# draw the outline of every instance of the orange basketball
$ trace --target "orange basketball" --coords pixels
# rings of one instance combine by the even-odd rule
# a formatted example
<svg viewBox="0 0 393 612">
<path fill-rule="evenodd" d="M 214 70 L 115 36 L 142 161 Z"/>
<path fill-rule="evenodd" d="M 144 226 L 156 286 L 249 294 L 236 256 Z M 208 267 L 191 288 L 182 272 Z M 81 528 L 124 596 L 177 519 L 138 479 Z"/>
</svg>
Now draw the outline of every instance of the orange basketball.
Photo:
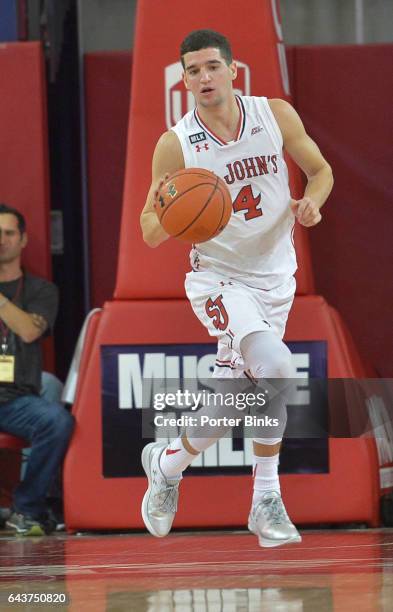
<svg viewBox="0 0 393 612">
<path fill-rule="evenodd" d="M 155 207 L 160 222 L 166 232 L 172 236 L 180 240 L 193 243 L 199 243 L 204 242 L 218 235 L 226 226 L 230 218 L 232 210 L 232 203 L 229 191 L 224 181 L 219 177 L 208 170 L 197 168 L 189 168 L 178 171 L 169 177 L 166 183 L 160 189 Z"/>
</svg>

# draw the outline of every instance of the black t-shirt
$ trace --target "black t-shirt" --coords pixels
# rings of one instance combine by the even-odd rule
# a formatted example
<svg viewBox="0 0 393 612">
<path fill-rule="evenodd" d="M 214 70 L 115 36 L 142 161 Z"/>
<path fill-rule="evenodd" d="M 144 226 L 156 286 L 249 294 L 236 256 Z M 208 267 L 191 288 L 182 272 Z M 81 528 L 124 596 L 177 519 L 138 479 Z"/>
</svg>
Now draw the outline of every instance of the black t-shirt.
<svg viewBox="0 0 393 612">
<path fill-rule="evenodd" d="M 9 330 L 7 338 L 8 349 L 6 354 L 15 356 L 15 383 L 0 382 L 0 404 L 14 399 L 21 396 L 31 394 L 38 395 L 41 387 L 42 360 L 40 338 L 30 343 L 23 342 L 21 338 Z M 18 296 L 14 299 L 18 289 L 19 279 L 7 282 L 0 282 L 0 292 L 26 312 L 39 314 L 47 321 L 48 328 L 44 335 L 48 335 L 52 332 L 58 309 L 58 291 L 55 285 L 48 281 L 31 275 L 25 272 L 23 278 L 23 284 Z"/>
</svg>

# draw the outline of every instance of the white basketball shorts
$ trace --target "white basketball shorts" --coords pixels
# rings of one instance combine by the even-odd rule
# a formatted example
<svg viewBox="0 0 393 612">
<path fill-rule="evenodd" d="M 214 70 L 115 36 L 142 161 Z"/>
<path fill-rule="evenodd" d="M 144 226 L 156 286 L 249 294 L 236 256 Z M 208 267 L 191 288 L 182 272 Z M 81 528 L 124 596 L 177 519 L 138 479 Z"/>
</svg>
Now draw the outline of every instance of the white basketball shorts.
<svg viewBox="0 0 393 612">
<path fill-rule="evenodd" d="M 258 331 L 272 331 L 282 338 L 284 334 L 288 315 L 293 302 L 296 286 L 296 282 L 293 276 L 283 284 L 271 290 L 266 290 L 248 286 L 235 280 L 217 274 L 209 270 L 190 272 L 186 275 L 185 286 L 186 294 L 197 317 L 206 328 L 211 336 L 217 336 L 218 344 L 216 367 L 213 374 L 214 377 L 238 377 L 243 375 L 244 365 L 240 352 L 240 344 L 242 339 L 250 333 Z"/>
</svg>

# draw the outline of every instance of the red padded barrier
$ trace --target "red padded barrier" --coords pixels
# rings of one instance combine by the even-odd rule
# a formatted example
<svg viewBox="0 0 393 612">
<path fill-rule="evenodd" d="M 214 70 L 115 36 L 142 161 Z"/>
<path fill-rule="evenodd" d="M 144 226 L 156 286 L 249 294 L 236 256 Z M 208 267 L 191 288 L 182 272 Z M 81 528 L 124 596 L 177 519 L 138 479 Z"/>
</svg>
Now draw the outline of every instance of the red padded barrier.
<svg viewBox="0 0 393 612">
<path fill-rule="evenodd" d="M 146 485 L 145 478 L 104 478 L 102 472 L 102 431 L 100 345 L 164 344 L 212 342 L 194 315 L 188 302 L 183 300 L 133 301 L 106 303 L 103 312 L 94 317 L 94 330 L 87 335 L 89 343 L 83 354 L 80 379 L 74 413 L 77 419 L 77 427 L 66 458 L 64 474 L 66 522 L 69 529 L 88 529 L 141 527 L 140 504 Z M 337 440 L 331 439 L 330 444 L 330 474 L 316 475 L 283 475 L 282 486 L 289 511 L 295 522 L 323 522 L 364 521 L 376 526 L 378 519 L 378 468 L 374 441 L 369 439 Z M 243 476 L 194 476 L 182 482 L 182 501 L 176 521 L 177 526 L 207 526 L 244 524 L 248 509 L 251 484 L 251 479 Z M 285 337 L 289 340 L 326 340 L 328 344 L 328 369 L 331 377 L 345 377 L 362 376 L 363 372 L 358 370 L 356 356 L 347 346 L 341 323 L 323 299 L 317 296 L 296 297 Z M 231 498 L 235 486 L 237 493 L 234 503 L 226 506 L 223 514 L 221 500 Z M 200 512 L 200 500 L 209 495 L 209 512 Z"/>
<path fill-rule="evenodd" d="M 244 92 L 271 97 L 285 97 L 279 61 L 279 53 L 285 57 L 279 38 L 281 31 L 276 2 L 248 1 L 246 9 L 243 0 L 222 0 L 213 3 L 209 0 L 199 0 L 197 10 L 190 10 L 190 5 L 182 0 L 172 0 L 170 10 L 176 17 L 176 27 L 161 27 L 168 21 L 168 8 L 166 3 L 153 3 L 149 0 L 139 0 L 137 7 L 137 22 L 134 55 L 132 95 L 128 141 L 120 252 L 115 295 L 116 299 L 178 297 L 184 297 L 184 274 L 189 268 L 187 253 L 189 249 L 172 239 L 158 250 L 150 250 L 143 242 L 139 226 L 139 218 L 151 180 L 151 157 L 158 138 L 173 122 L 175 116 L 179 117 L 187 111 L 185 90 L 179 80 L 182 74 L 171 65 L 179 61 L 179 46 L 184 36 L 193 29 L 210 27 L 222 32 L 229 37 L 233 45 L 235 59 L 246 64 L 240 70 L 235 85 Z M 298 241 L 301 276 L 298 281 L 300 293 L 310 293 L 313 289 L 312 270 L 310 266 L 307 239 L 298 235 Z M 241 19 L 234 19 L 233 15 L 241 15 Z M 247 85 L 250 76 L 250 91 Z"/>
<path fill-rule="evenodd" d="M 291 51 L 294 56 L 294 100 L 309 132 L 319 144 L 333 166 L 336 183 L 328 203 L 322 213 L 325 220 L 310 232 L 312 255 L 317 282 L 317 291 L 339 310 L 350 328 L 362 357 L 366 357 L 381 376 L 393 377 L 393 347 L 391 329 L 393 294 L 391 272 L 393 268 L 392 175 L 391 167 L 393 122 L 390 93 L 393 89 L 393 44 L 348 46 L 298 47 Z"/>
<path fill-rule="evenodd" d="M 85 92 L 87 127 L 87 139 L 90 228 L 91 296 L 92 307 L 100 306 L 113 295 L 117 264 L 122 198 L 126 152 L 132 58 L 130 52 L 98 52 L 85 55 Z"/>
<path fill-rule="evenodd" d="M 16 207 L 26 216 L 29 236 L 29 243 L 25 251 L 24 261 L 30 271 L 46 278 L 50 278 L 51 274 L 49 227 L 49 176 L 47 135 L 46 92 L 45 76 L 42 52 L 40 42 L 0 44 L 0 200 Z"/>
</svg>

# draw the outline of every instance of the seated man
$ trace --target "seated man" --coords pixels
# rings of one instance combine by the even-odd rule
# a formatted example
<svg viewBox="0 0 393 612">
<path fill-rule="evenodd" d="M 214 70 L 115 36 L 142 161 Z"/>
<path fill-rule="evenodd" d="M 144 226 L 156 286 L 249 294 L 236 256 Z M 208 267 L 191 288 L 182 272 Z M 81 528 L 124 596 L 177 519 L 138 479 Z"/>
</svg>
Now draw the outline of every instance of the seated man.
<svg viewBox="0 0 393 612">
<path fill-rule="evenodd" d="M 4 204 L 0 204 L 0 430 L 24 438 L 30 442 L 31 450 L 24 478 L 14 492 L 12 513 L 5 524 L 21 535 L 43 535 L 47 529 L 47 519 L 46 496 L 60 466 L 72 435 L 74 420 L 62 404 L 45 400 L 40 395 L 42 365 L 41 360 L 40 337 L 52 330 L 57 312 L 58 300 L 57 289 L 52 283 L 26 273 L 21 267 L 21 254 L 27 243 L 25 219 L 20 212 Z"/>
</svg>

